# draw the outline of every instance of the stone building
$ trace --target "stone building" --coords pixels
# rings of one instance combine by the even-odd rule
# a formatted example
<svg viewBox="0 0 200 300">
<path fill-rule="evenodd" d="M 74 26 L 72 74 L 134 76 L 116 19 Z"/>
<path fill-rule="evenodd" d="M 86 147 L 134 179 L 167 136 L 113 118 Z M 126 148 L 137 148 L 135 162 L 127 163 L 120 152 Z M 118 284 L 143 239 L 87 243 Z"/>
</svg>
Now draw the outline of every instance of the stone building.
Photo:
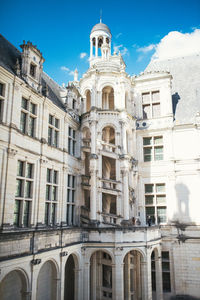
<svg viewBox="0 0 200 300">
<path fill-rule="evenodd" d="M 111 31 L 104 23 L 93 26 L 90 36 L 90 67 L 79 81 L 76 69 L 74 79 L 65 87 L 59 87 L 43 70 L 44 57 L 38 48 L 30 42 L 22 42 L 22 53 L 0 35 L 0 186 L 0 299 L 5 300 L 19 299 L 28 300 L 97 300 L 130 300 L 173 299 L 181 295 L 200 300 L 200 215 L 199 210 L 200 160 L 200 57 L 197 55 L 150 63 L 144 73 L 132 77 L 126 73 L 124 60 L 120 54 L 111 54 Z"/>
</svg>

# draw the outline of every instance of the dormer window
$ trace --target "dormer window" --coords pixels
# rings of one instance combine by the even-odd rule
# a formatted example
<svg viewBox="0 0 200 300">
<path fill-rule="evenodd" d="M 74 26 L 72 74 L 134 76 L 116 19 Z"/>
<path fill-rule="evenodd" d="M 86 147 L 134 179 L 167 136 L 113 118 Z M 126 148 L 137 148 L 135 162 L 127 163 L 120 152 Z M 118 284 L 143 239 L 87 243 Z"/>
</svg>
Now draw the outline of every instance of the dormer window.
<svg viewBox="0 0 200 300">
<path fill-rule="evenodd" d="M 35 78 L 36 74 L 36 65 L 35 65 L 31 63 L 30 66 L 30 75 Z"/>
<path fill-rule="evenodd" d="M 74 98 L 72 104 L 72 109 L 76 109 L 76 100 Z"/>
</svg>

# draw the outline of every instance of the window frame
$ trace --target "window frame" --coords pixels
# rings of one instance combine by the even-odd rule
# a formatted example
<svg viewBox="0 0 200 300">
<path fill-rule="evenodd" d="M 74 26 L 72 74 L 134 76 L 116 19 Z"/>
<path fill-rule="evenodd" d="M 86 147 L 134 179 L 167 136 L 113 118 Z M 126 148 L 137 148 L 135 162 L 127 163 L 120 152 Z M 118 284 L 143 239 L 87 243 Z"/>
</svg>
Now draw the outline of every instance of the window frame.
<svg viewBox="0 0 200 300">
<path fill-rule="evenodd" d="M 45 203 L 45 211 L 44 222 L 46 226 L 52 226 L 56 225 L 57 217 L 58 194 L 59 180 L 59 171 L 51 168 L 47 168 L 46 179 L 46 184 Z"/>
<path fill-rule="evenodd" d="M 16 227 L 30 227 L 31 220 L 31 216 L 33 201 L 34 178 L 34 164 L 27 161 L 24 161 L 19 159 L 17 162 L 17 167 L 16 184 L 15 199 L 14 216 L 13 225 Z M 27 175 L 27 171 L 29 165 L 31 168 L 31 174 Z M 22 168 L 21 172 L 19 174 L 19 164 L 21 164 Z M 20 182 L 20 192 L 18 195 L 18 184 Z M 28 210 L 25 214 L 25 210 L 27 203 L 28 205 Z M 18 209 L 16 212 L 16 203 L 18 203 Z M 28 186 L 28 195 L 25 193 L 27 193 L 26 189 Z M 25 223 L 25 216 L 26 214 L 26 219 L 27 221 Z M 29 183 L 28 185 L 26 184 Z"/>
<path fill-rule="evenodd" d="M 3 116 L 5 103 L 5 98 L 6 84 L 2 82 L 0 82 L 0 86 L 2 86 L 2 88 L 0 88 L 0 122 L 4 121 L 3 120 Z"/>
<path fill-rule="evenodd" d="M 164 249 L 161 253 L 162 265 L 162 271 L 163 285 L 162 290 L 163 288 L 163 293 L 171 293 L 172 289 L 171 278 L 171 272 L 170 268 L 171 270 L 170 261 L 170 251 L 166 251 Z M 165 286 L 165 284 L 164 277 L 165 279 L 165 274 L 168 274 L 169 276 L 168 281 L 167 279 L 167 283 L 168 287 Z M 166 258 L 163 257 L 163 253 L 168 253 L 168 257 Z M 164 268 L 164 263 L 166 267 L 166 263 L 168 265 L 168 269 Z"/>
<path fill-rule="evenodd" d="M 149 136 L 143 137 L 143 158 L 144 162 L 160 161 L 164 160 L 164 150 L 163 135 L 156 135 L 154 136 Z M 154 142 L 157 140 L 155 139 L 162 139 L 162 142 L 158 143 Z M 144 141 L 148 139 L 150 140 L 150 143 L 148 144 Z M 156 150 L 160 149 L 161 149 L 161 152 L 156 153 Z M 151 150 L 149 152 L 149 154 L 147 150 Z M 149 159 L 146 158 L 149 156 Z M 162 158 L 159 158 L 160 157 Z"/>
<path fill-rule="evenodd" d="M 30 100 L 24 97 L 22 97 L 21 101 L 21 105 L 20 124 L 20 130 L 22 133 L 34 138 L 36 135 L 36 131 L 37 113 L 37 104 Z M 23 106 L 23 101 L 25 100 L 26 102 L 26 107 Z M 22 121 L 22 116 L 26 116 L 25 117 L 24 121 Z M 32 105 L 34 108 L 34 112 L 32 112 Z M 30 120 L 33 120 L 33 122 L 31 125 Z"/>
<path fill-rule="evenodd" d="M 167 207 L 166 188 L 166 183 L 162 182 L 162 183 L 155 182 L 157 183 L 150 183 L 144 184 L 144 204 L 145 208 L 146 224 L 147 222 L 147 218 L 149 214 L 151 217 L 151 223 L 156 225 L 159 224 L 166 224 L 167 222 Z M 159 219 L 160 217 L 159 212 L 158 214 L 160 208 L 164 208 L 165 209 L 165 213 L 164 215 L 165 221 L 160 221 Z M 163 192 L 157 191 L 157 187 L 159 186 L 163 186 L 164 187 L 164 191 Z M 149 208 L 154 208 L 154 211 L 153 216 L 151 213 L 147 213 L 148 209 Z M 159 203 L 158 204 L 158 199 L 160 197 L 166 198 L 165 199 L 163 202 Z M 147 186 L 152 186 L 152 192 L 148 192 L 147 190 Z M 147 199 L 153 198 L 152 199 L 152 203 L 147 203 Z"/>
<path fill-rule="evenodd" d="M 68 129 L 68 153 L 73 156 L 75 157 L 76 155 L 76 130 L 69 126 Z"/>
<path fill-rule="evenodd" d="M 75 219 L 76 201 L 76 181 L 77 179 L 75 175 L 69 174 L 68 173 L 67 180 L 67 187 L 66 204 L 66 223 L 68 226 L 72 226 L 75 225 Z"/>
<path fill-rule="evenodd" d="M 156 118 L 162 117 L 161 116 L 161 106 L 160 95 L 160 91 L 159 89 L 155 89 L 155 90 L 143 92 L 141 93 L 142 103 L 142 118 L 145 120 Z M 154 115 L 154 111 L 153 107 L 156 105 L 159 105 L 159 113 L 158 115 Z M 149 113 L 150 114 L 149 118 L 144 110 L 145 105 L 149 107 Z M 156 94 L 154 93 L 159 93 L 159 99 L 155 101 L 153 99 L 153 94 Z M 149 95 L 149 101 L 144 101 L 143 96 L 145 95 Z M 146 114 L 146 118 L 145 116 L 144 114 Z"/>
<path fill-rule="evenodd" d="M 60 127 L 60 119 L 59 119 L 52 114 L 49 114 L 48 125 L 48 145 L 58 148 L 59 148 L 59 143 Z M 51 119 L 52 121 L 49 120 Z"/>
<path fill-rule="evenodd" d="M 29 71 L 29 75 L 33 78 L 34 78 L 35 80 L 36 76 L 37 65 L 32 62 L 30 64 Z"/>
</svg>

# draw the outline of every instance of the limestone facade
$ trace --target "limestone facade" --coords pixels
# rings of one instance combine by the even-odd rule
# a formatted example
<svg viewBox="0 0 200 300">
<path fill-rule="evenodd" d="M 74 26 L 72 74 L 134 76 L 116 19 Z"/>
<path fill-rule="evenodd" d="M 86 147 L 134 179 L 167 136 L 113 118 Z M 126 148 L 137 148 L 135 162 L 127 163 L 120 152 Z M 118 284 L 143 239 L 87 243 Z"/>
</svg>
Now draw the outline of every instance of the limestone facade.
<svg viewBox="0 0 200 300">
<path fill-rule="evenodd" d="M 22 45 L 22 54 L 0 35 L 2 46 L 1 52 L 4 58 L 0 60 L 0 118 L 1 122 L 0 153 L 0 178 L 1 182 L 0 197 L 0 295 L 2 300 L 23 299 L 107 300 L 129 300 L 174 299 L 182 294 L 200 299 L 200 224 L 198 194 L 200 179 L 200 120 L 199 77 L 196 73 L 190 86 L 192 99 L 196 104 L 188 107 L 189 98 L 186 97 L 187 79 L 181 80 L 175 71 L 176 61 L 170 71 L 170 61 L 164 66 L 150 64 L 145 72 L 137 76 L 131 76 L 126 73 L 124 60 L 120 54 L 111 54 L 111 31 L 105 24 L 99 23 L 93 27 L 90 36 L 90 67 L 79 81 L 76 69 L 74 80 L 65 87 L 58 86 L 43 70 L 44 59 L 41 52 L 29 42 Z M 182 70 L 190 72 L 186 57 Z M 200 59 L 195 57 L 195 70 L 200 68 Z"/>
</svg>

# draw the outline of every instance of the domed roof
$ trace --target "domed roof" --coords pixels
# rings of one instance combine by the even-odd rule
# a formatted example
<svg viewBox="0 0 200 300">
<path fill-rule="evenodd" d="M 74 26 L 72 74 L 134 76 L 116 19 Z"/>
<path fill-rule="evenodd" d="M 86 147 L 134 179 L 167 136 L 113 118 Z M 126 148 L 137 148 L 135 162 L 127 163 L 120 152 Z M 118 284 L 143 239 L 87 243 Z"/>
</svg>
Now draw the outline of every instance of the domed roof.
<svg viewBox="0 0 200 300">
<path fill-rule="evenodd" d="M 110 35 L 111 33 L 111 32 L 109 28 L 106 24 L 100 22 L 100 23 L 97 24 L 92 28 L 91 33 L 93 33 L 95 31 L 99 31 L 100 30 L 108 32 Z"/>
</svg>

